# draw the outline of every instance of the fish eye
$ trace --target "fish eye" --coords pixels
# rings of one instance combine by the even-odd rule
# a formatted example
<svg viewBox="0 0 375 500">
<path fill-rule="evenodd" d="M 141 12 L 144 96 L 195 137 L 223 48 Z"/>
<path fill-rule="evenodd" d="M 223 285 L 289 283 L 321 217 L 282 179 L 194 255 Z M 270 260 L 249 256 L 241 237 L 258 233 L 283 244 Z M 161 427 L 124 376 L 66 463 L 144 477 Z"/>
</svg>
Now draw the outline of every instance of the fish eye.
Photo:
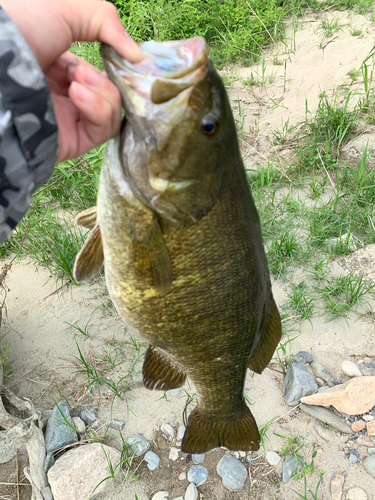
<svg viewBox="0 0 375 500">
<path fill-rule="evenodd" d="M 200 128 L 203 135 L 207 137 L 211 137 L 215 136 L 219 132 L 220 126 L 220 125 L 216 117 L 208 115 L 207 115 L 202 118 L 200 125 Z"/>
</svg>

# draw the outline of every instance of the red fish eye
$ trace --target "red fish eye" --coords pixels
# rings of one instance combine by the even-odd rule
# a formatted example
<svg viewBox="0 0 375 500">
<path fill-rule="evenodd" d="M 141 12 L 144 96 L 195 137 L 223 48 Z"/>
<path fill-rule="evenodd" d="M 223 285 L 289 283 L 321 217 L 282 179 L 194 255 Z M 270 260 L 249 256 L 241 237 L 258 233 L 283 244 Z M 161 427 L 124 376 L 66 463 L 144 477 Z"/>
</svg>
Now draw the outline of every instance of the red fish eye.
<svg viewBox="0 0 375 500">
<path fill-rule="evenodd" d="M 201 120 L 200 129 L 201 127 L 201 132 L 207 137 L 212 137 L 216 135 L 219 131 L 220 127 L 220 125 L 216 118 L 211 116 L 206 116 Z"/>
</svg>

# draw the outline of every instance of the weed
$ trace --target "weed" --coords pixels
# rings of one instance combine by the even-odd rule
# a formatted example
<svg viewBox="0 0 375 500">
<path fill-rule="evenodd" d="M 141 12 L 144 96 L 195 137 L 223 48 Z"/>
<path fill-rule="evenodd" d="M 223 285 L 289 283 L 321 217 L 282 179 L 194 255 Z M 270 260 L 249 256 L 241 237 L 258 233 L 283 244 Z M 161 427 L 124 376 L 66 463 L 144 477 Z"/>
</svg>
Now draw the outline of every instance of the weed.
<svg viewBox="0 0 375 500">
<path fill-rule="evenodd" d="M 290 301 L 286 305 L 287 309 L 288 309 L 299 317 L 301 322 L 302 320 L 309 319 L 311 323 L 310 317 L 312 316 L 314 309 L 314 297 L 308 297 L 307 293 L 308 288 L 305 282 L 301 282 L 298 284 L 291 283 L 292 291 L 288 295 Z"/>
<path fill-rule="evenodd" d="M 350 34 L 353 36 L 360 36 L 362 34 L 362 30 L 361 28 L 353 27 L 349 29 Z"/>
<path fill-rule="evenodd" d="M 359 69 L 353 68 L 349 71 L 348 76 L 349 76 L 351 80 L 356 81 L 360 75 L 361 74 L 361 70 Z"/>
<path fill-rule="evenodd" d="M 324 16 L 322 19 L 321 24 L 319 29 L 324 32 L 325 37 L 330 37 L 335 33 L 339 31 L 342 31 L 342 27 L 337 17 L 330 20 L 329 21 L 328 17 Z"/>
<path fill-rule="evenodd" d="M 2 369 L 4 378 L 9 377 L 10 377 L 13 372 L 11 365 L 9 361 L 9 355 L 11 351 L 9 349 L 11 345 L 8 341 L 6 344 L 0 347 L 0 369 L 1 371 Z"/>
<path fill-rule="evenodd" d="M 260 440 L 264 451 L 264 455 L 266 452 L 266 439 L 269 440 L 267 433 L 269 429 L 273 422 L 279 418 L 280 417 L 276 416 L 269 421 L 260 429 L 259 428 Z"/>
<path fill-rule="evenodd" d="M 299 493 L 293 489 L 292 489 L 301 499 L 305 500 L 309 500 L 308 494 L 309 492 L 311 496 L 311 500 L 318 500 L 318 491 L 323 478 L 323 475 L 321 475 L 318 482 L 314 493 L 310 490 L 307 491 L 307 488 L 306 477 L 304 477 L 304 494 Z"/>
<path fill-rule="evenodd" d="M 280 342 L 279 346 L 277 347 L 276 352 L 277 358 L 283 373 L 285 377 L 285 375 L 289 365 L 293 362 L 293 358 L 292 354 L 291 345 L 292 341 L 296 339 L 299 335 L 292 338 L 289 337 L 288 333 L 284 333 L 288 339 L 284 342 Z"/>
</svg>

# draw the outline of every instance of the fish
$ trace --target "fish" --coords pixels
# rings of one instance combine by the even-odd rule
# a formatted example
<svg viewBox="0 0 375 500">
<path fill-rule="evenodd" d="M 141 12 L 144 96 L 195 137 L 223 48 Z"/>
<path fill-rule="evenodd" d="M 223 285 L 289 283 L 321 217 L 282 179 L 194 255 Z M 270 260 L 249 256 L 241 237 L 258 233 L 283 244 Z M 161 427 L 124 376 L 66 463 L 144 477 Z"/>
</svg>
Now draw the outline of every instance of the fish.
<svg viewBox="0 0 375 500">
<path fill-rule="evenodd" d="M 105 264 L 105 276 L 109 294 L 122 320 L 149 343 L 142 368 L 144 387 L 164 391 L 182 387 L 188 376 L 196 388 L 198 403 L 190 414 L 181 447 L 184 453 L 202 453 L 221 446 L 231 450 L 259 450 L 260 436 L 256 422 L 244 398 L 244 387 L 247 368 L 260 374 L 270 361 L 281 337 L 281 321 L 272 293 L 269 271 L 262 238 L 260 220 L 248 182 L 239 147 L 235 124 L 225 87 L 209 56 L 209 49 L 203 37 L 194 37 L 186 40 L 166 42 L 147 41 L 139 45 L 145 58 L 135 65 L 121 58 L 113 48 L 102 44 L 101 54 L 107 74 L 120 91 L 125 114 L 120 135 L 107 143 L 101 171 L 96 208 L 90 208 L 77 216 L 77 223 L 92 229 L 76 259 L 73 273 L 77 281 L 92 278 Z"/>
</svg>

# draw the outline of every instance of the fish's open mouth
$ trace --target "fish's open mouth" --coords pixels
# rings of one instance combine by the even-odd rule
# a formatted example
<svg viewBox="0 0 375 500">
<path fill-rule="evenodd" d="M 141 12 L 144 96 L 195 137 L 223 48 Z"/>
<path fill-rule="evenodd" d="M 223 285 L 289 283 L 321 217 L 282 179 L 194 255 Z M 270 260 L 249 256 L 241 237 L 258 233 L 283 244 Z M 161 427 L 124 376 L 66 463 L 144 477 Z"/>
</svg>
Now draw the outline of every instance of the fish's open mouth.
<svg viewBox="0 0 375 500">
<path fill-rule="evenodd" d="M 119 86 L 125 86 L 127 92 L 135 91 L 139 96 L 156 104 L 160 104 L 170 100 L 199 81 L 205 72 L 209 49 L 205 41 L 202 37 L 197 36 L 183 41 L 161 42 L 150 41 L 142 43 L 140 47 L 145 57 L 141 62 L 133 64 L 120 57 L 116 51 L 110 46 L 103 44 L 101 48 L 101 54 L 107 72 L 112 80 Z"/>
</svg>

